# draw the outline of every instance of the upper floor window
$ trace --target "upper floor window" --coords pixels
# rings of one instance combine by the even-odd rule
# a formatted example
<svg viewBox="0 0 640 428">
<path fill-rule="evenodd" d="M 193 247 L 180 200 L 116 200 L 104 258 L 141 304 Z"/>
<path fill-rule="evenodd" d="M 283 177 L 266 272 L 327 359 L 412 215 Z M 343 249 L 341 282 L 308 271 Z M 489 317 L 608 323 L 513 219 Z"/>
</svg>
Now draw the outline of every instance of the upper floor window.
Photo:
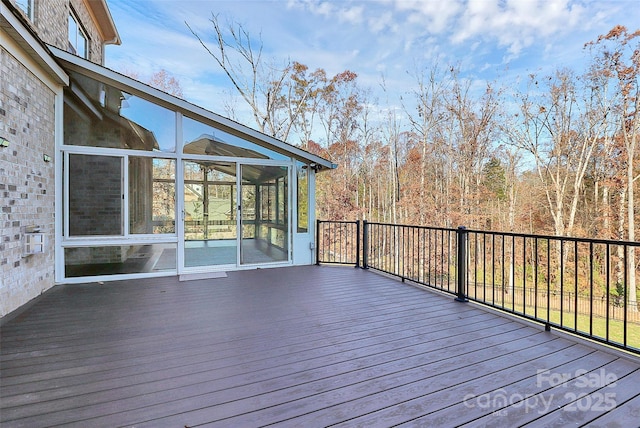
<svg viewBox="0 0 640 428">
<path fill-rule="evenodd" d="M 70 11 L 69 16 L 68 34 L 69 36 L 69 52 L 70 52 L 88 60 L 88 38 L 78 19 L 72 11 Z"/>
<path fill-rule="evenodd" d="M 34 1 L 36 0 L 16 0 L 16 4 L 26 15 L 31 21 L 33 21 L 34 15 Z"/>
</svg>

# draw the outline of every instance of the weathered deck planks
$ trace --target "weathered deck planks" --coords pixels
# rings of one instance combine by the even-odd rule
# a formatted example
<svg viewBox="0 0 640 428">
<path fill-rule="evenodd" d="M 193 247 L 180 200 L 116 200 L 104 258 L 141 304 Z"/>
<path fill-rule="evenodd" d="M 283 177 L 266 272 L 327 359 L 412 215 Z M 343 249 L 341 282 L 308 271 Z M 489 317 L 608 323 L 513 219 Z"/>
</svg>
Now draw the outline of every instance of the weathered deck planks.
<svg viewBox="0 0 640 428">
<path fill-rule="evenodd" d="M 232 272 L 225 278 L 180 282 L 175 277 L 97 284 L 59 286 L 39 298 L 33 306 L 2 326 L 0 357 L 0 419 L 3 427 L 26 426 L 260 426 L 272 424 L 280 426 L 452 426 L 464 424 L 485 426 L 592 424 L 606 427 L 608 422 L 631 426 L 640 420 L 640 361 L 544 331 L 540 326 L 518 321 L 369 272 L 356 268 L 304 267 Z M 615 375 L 617 385 L 584 387 L 575 375 L 577 370 Z M 594 401 L 608 392 L 618 406 L 608 412 L 571 399 L 571 394 Z M 537 370 L 549 370 L 550 375 L 569 374 L 568 385 L 540 382 Z M 513 400 L 512 405 L 499 406 L 500 393 Z"/>
</svg>

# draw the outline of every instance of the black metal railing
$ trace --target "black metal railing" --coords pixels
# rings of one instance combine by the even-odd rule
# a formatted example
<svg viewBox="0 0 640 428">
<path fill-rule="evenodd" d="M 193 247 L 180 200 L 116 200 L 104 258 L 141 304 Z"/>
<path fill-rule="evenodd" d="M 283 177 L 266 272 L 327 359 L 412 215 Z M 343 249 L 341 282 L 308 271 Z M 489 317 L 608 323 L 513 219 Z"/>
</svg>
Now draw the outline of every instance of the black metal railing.
<svg viewBox="0 0 640 428">
<path fill-rule="evenodd" d="M 350 264 L 383 272 L 454 295 L 458 301 L 470 300 L 544 324 L 547 330 L 553 327 L 636 353 L 640 353 L 640 308 L 630 291 L 637 289 L 639 275 L 634 276 L 632 270 L 638 271 L 639 242 L 630 242 L 470 230 L 462 227 L 456 229 L 363 222 L 341 222 L 319 221 L 317 227 L 317 262 Z"/>
<path fill-rule="evenodd" d="M 361 234 L 359 221 L 327 221 L 317 220 L 316 225 L 316 264 L 324 263 L 331 264 L 345 264 L 360 267 L 360 244 Z"/>
</svg>

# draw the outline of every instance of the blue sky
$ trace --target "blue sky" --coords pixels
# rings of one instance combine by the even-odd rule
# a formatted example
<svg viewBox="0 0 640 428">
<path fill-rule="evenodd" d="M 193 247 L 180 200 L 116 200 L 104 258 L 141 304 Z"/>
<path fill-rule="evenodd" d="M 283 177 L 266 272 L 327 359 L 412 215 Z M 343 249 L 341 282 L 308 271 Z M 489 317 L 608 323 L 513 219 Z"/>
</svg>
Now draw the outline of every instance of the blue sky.
<svg viewBox="0 0 640 428">
<path fill-rule="evenodd" d="M 273 0 L 269 1 L 141 0 L 107 0 L 122 41 L 122 46 L 108 46 L 106 66 L 119 71 L 136 71 L 142 80 L 161 69 L 166 69 L 180 81 L 186 100 L 224 115 L 224 101 L 233 93 L 230 84 L 186 26 L 185 21 L 205 40 L 210 40 L 213 30 L 209 20 L 212 14 L 241 23 L 254 36 L 261 35 L 265 57 L 281 63 L 288 59 L 308 65 L 310 69 L 323 68 L 331 75 L 347 69 L 357 73 L 359 83 L 372 91 L 373 96 L 379 95 L 383 75 L 393 103 L 415 87 L 414 73 L 435 63 L 460 65 L 462 76 L 480 83 L 500 79 L 508 82 L 532 72 L 543 72 L 566 66 L 582 71 L 585 58 L 583 44 L 621 23 L 633 31 L 640 28 L 640 2 L 621 0 L 580 1 L 566 0 L 405 0 L 355 1 Z"/>
</svg>

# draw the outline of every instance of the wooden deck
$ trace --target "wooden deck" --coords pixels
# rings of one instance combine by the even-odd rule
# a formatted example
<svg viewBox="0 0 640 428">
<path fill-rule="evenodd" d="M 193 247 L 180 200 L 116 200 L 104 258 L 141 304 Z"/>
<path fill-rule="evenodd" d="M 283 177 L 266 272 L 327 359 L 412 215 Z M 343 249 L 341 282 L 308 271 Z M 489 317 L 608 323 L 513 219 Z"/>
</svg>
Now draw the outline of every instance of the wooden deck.
<svg viewBox="0 0 640 428">
<path fill-rule="evenodd" d="M 176 277 L 95 284 L 58 286 L 41 296 L 30 308 L 1 326 L 1 427 L 79 426 L 192 427 L 199 426 L 248 427 L 268 425 L 310 427 L 330 426 L 503 426 L 640 426 L 640 361 L 594 345 L 545 330 L 540 326 L 499 315 L 470 303 L 456 303 L 452 297 L 424 290 L 375 273 L 350 267 L 303 267 L 231 272 L 224 278 L 179 282 Z"/>
</svg>

